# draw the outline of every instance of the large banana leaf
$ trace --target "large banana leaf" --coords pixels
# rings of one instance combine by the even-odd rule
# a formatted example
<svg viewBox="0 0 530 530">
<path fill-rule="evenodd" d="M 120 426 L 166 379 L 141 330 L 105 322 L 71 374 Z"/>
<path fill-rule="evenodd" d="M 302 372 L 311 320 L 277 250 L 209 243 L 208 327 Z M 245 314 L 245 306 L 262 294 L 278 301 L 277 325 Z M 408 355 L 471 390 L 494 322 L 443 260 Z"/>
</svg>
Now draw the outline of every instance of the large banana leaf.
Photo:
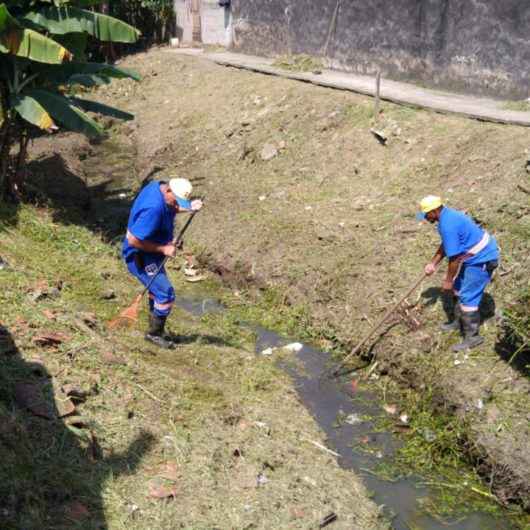
<svg viewBox="0 0 530 530">
<path fill-rule="evenodd" d="M 102 128 L 93 120 L 82 111 L 70 102 L 70 100 L 64 96 L 40 89 L 27 90 L 27 95 L 35 99 L 50 115 L 55 120 L 69 130 L 82 133 L 90 137 L 97 137 L 103 134 Z"/>
<path fill-rule="evenodd" d="M 137 81 L 141 79 L 138 73 L 132 70 L 126 69 L 103 63 L 87 63 L 71 62 L 58 66 L 46 66 L 32 65 L 32 72 L 39 72 L 39 79 L 47 81 L 55 85 L 66 84 L 82 84 L 86 86 L 95 86 L 95 85 L 109 82 L 109 78 L 130 78 Z"/>
<path fill-rule="evenodd" d="M 23 95 L 21 96 L 16 96 L 11 98 L 11 105 L 13 106 L 23 119 L 40 128 L 46 130 L 51 128 L 54 124 L 52 118 L 42 105 L 29 95 Z"/>
<path fill-rule="evenodd" d="M 26 29 L 22 28 L 16 19 L 12 17 L 4 3 L 0 4 L 0 53 L 10 54 L 30 59 L 39 62 L 55 64 L 61 64 L 63 60 L 71 58 L 70 52 L 65 48 L 50 38 L 30 29 Z"/>
<path fill-rule="evenodd" d="M 64 83 L 71 86 L 74 85 L 81 85 L 86 87 L 91 88 L 107 84 L 111 82 L 110 78 L 106 76 L 90 74 L 74 74 Z"/>
<path fill-rule="evenodd" d="M 129 78 L 139 82 L 141 79 L 140 75 L 133 70 L 127 69 L 104 63 L 84 63 L 72 62 L 58 67 L 46 67 L 47 71 L 53 72 L 53 75 L 57 78 L 61 77 L 65 80 L 75 74 L 91 74 L 102 75 L 114 78 Z"/>
<path fill-rule="evenodd" d="M 134 119 L 134 115 L 116 108 L 94 101 L 88 100 L 72 97 L 71 100 L 72 102 L 83 110 L 117 118 L 123 120 L 129 121 Z"/>
<path fill-rule="evenodd" d="M 21 19 L 33 24 L 36 24 L 53 34 L 63 34 L 85 32 L 93 36 L 101 41 L 106 41 L 132 43 L 137 41 L 140 33 L 137 29 L 115 18 L 102 14 L 93 12 L 75 7 L 69 6 L 58 7 L 50 6 L 39 10 L 28 13 Z"/>
</svg>

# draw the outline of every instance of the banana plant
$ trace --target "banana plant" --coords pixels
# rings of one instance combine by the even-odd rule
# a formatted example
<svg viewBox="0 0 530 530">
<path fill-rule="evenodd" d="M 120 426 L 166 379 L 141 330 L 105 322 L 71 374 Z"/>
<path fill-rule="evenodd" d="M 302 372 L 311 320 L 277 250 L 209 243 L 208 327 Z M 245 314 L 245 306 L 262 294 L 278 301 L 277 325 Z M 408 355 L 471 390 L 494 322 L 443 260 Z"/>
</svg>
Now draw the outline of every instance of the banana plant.
<svg viewBox="0 0 530 530">
<path fill-rule="evenodd" d="M 108 115 L 126 120 L 134 119 L 132 115 L 114 108 L 72 96 L 72 86 L 79 85 L 90 87 L 110 83 L 113 78 L 128 78 L 139 80 L 139 75 L 132 71 L 107 64 L 87 62 L 85 52 L 89 38 L 109 42 L 135 43 L 141 34 L 135 28 L 113 17 L 90 10 L 101 0 L 5 0 L 0 6 L 0 197 L 19 193 L 21 185 L 21 170 L 25 162 L 28 137 L 32 126 L 48 132 L 61 128 L 94 137 L 102 135 L 104 131 L 87 112 Z M 14 163 L 10 155 L 13 145 L 19 142 L 19 154 Z"/>
</svg>

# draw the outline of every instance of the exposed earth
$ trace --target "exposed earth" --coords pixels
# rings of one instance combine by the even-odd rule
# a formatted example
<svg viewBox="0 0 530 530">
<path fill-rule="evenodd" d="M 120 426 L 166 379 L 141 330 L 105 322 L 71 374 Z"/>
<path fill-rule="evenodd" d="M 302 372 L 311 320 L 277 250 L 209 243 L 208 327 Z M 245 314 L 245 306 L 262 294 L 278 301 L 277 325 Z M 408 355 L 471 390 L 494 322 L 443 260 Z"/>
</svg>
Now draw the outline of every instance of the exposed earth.
<svg viewBox="0 0 530 530">
<path fill-rule="evenodd" d="M 418 200 L 430 192 L 442 195 L 450 206 L 469 211 L 496 236 L 502 249 L 502 265 L 483 307 L 485 344 L 465 356 L 451 353 L 458 335 L 442 335 L 437 326 L 444 317 L 440 299 L 441 274 L 425 282 L 372 348 L 376 371 L 429 400 L 435 409 L 456 416 L 467 431 L 461 447 L 486 479 L 486 484 L 501 503 L 514 502 L 530 507 L 530 435 L 528 359 L 512 356 L 503 346 L 502 313 L 529 287 L 530 245 L 530 180 L 525 168 L 530 142 L 529 129 L 484 123 L 384 103 L 376 128 L 387 138 L 384 144 L 373 135 L 373 101 L 367 97 L 217 66 L 200 58 L 179 56 L 162 49 L 128 57 L 121 65 L 140 71 L 143 82 L 121 81 L 92 93 L 95 98 L 134 113 L 137 119 L 123 125 L 108 119 L 106 124 L 115 142 L 102 162 L 102 148 L 74 135 L 62 134 L 36 140 L 31 151 L 30 188 L 49 209 L 15 212 L 0 234 L 4 257 L 14 264 L 17 288 L 3 293 L 3 304 L 21 303 L 23 322 L 35 322 L 34 306 L 19 294 L 43 277 L 52 278 L 58 269 L 72 287 L 83 285 L 84 291 L 59 302 L 51 299 L 49 311 L 97 310 L 98 321 L 109 317 L 135 294 L 108 242 L 119 241 L 131 198 L 145 179 L 181 176 L 191 179 L 198 195 L 206 195 L 206 208 L 195 222 L 190 238 L 197 261 L 220 278 L 229 289 L 228 300 L 268 298 L 277 323 L 293 318 L 293 328 L 338 355 L 349 351 L 419 276 L 438 245 L 436 230 L 415 220 Z M 308 528 L 332 510 L 345 514 L 332 528 L 385 528 L 362 486 L 324 453 L 298 451 L 300 431 L 316 441 L 321 436 L 308 413 L 301 412 L 288 379 L 265 363 L 248 362 L 248 336 L 214 320 L 191 322 L 191 333 L 220 336 L 224 344 L 187 344 L 177 363 L 164 356 L 157 357 L 165 382 L 144 380 L 145 352 L 139 332 L 116 338 L 114 356 L 130 355 L 130 362 L 117 375 L 99 359 L 107 344 L 89 336 L 90 348 L 74 355 L 99 373 L 101 391 L 90 406 L 108 409 L 107 434 L 121 437 L 124 451 L 146 423 L 155 429 L 156 451 L 147 455 L 133 481 L 117 474 L 105 492 L 116 520 L 132 528 L 170 528 L 176 516 L 192 528 L 212 528 L 219 513 L 229 518 L 221 528 Z M 203 491 L 159 510 L 136 494 L 154 468 L 167 463 L 178 465 L 179 492 Z M 276 454 L 279 485 L 275 490 L 277 511 L 272 510 L 270 492 L 246 483 L 265 469 L 262 454 Z M 109 182 L 103 165 L 125 163 L 122 150 L 130 157 L 131 174 L 121 182 Z M 278 438 L 262 438 L 254 422 L 277 422 Z M 117 302 L 102 302 L 94 309 L 90 296 L 110 288 L 116 291 Z M 218 440 L 218 449 L 192 450 L 209 436 Z M 47 359 L 47 371 L 60 370 L 63 362 L 54 354 Z M 19 351 L 34 355 L 31 338 L 17 341 Z M 244 445 L 253 448 L 242 465 L 233 454 Z M 53 261 L 25 255 L 33 245 L 37 254 L 52 253 Z M 116 412 L 123 401 L 131 404 L 132 418 Z M 15 317 L 2 314 L 2 322 L 9 330 L 16 326 Z M 65 374 L 77 382 L 79 368 L 69 364 Z M 228 515 L 219 504 L 227 497 L 235 508 Z M 101 233 L 101 242 L 91 243 L 91 230 Z M 208 476 L 193 476 L 207 462 Z M 189 388 L 188 374 L 196 375 L 197 387 Z M 313 488 L 304 483 L 306 476 L 319 485 Z M 22 235 L 14 240 L 9 223 Z M 198 427 L 206 422 L 211 428 L 210 434 Z M 145 400 L 145 388 L 157 391 Z"/>
</svg>

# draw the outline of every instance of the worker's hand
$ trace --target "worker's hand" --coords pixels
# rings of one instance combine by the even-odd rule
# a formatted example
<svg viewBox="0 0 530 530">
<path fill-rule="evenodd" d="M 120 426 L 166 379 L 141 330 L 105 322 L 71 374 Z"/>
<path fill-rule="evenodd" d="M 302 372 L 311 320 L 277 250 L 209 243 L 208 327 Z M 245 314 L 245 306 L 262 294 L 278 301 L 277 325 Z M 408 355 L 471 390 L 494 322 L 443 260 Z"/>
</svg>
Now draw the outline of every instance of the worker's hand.
<svg viewBox="0 0 530 530">
<path fill-rule="evenodd" d="M 202 208 L 203 204 L 202 200 L 200 199 L 196 199 L 192 201 L 191 202 L 191 210 L 194 211 L 198 211 Z"/>
<path fill-rule="evenodd" d="M 452 291 L 453 289 L 453 281 L 449 279 L 445 278 L 442 284 L 442 290 L 447 291 Z"/>
<path fill-rule="evenodd" d="M 162 246 L 162 252 L 164 256 L 170 257 L 174 257 L 176 254 L 176 248 L 175 244 L 171 243 L 166 245 Z"/>
<path fill-rule="evenodd" d="M 424 273 L 429 276 L 433 274 L 436 270 L 436 265 L 431 262 L 424 266 Z"/>
</svg>

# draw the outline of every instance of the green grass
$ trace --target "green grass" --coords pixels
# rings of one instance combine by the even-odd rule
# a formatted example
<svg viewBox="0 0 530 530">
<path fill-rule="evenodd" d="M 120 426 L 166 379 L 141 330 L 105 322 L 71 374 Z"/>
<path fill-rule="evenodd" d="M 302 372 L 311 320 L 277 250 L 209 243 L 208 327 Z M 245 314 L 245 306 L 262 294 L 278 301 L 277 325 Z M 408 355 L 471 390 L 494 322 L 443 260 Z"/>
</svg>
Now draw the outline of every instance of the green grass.
<svg viewBox="0 0 530 530">
<path fill-rule="evenodd" d="M 522 101 L 510 101 L 503 104 L 502 108 L 507 110 L 520 111 L 527 112 L 525 111 L 530 111 L 530 102 L 526 100 Z"/>
<path fill-rule="evenodd" d="M 427 390 L 421 394 L 401 391 L 396 397 L 401 409 L 409 416 L 410 430 L 401 436 L 404 444 L 398 449 L 393 461 L 380 464 L 376 470 L 377 475 L 387 480 L 396 480 L 401 477 L 421 475 L 420 485 L 428 486 L 433 493 L 419 502 L 421 509 L 441 520 L 456 518 L 468 513 L 478 512 L 487 513 L 501 520 L 507 519 L 518 528 L 525 529 L 528 519 L 520 507 L 513 505 L 507 510 L 503 509 L 475 471 L 468 464 L 467 455 L 470 451 L 468 435 L 470 427 L 450 413 L 441 411 L 439 407 L 433 404 L 431 393 Z M 385 415 L 377 420 L 378 430 L 386 430 L 391 429 L 395 421 Z"/>
<path fill-rule="evenodd" d="M 274 61 L 273 66 L 281 68 L 286 70 L 300 72 L 309 72 L 317 70 L 321 70 L 324 66 L 321 59 L 303 54 L 300 55 L 284 56 L 279 57 Z"/>
<path fill-rule="evenodd" d="M 208 529 L 222 522 L 231 528 L 308 528 L 332 510 L 341 513 L 343 528 L 351 528 L 355 521 L 372 530 L 387 529 L 354 477 L 331 463 L 326 455 L 300 440 L 301 435 L 317 441 L 322 436 L 307 412 L 301 408 L 288 378 L 268 359 L 254 356 L 255 334 L 241 326 L 241 318 L 264 315 L 277 299 L 272 292 L 260 308 L 195 318 L 177 309 L 171 317 L 171 328 L 184 340 L 178 351 L 162 352 L 144 342 L 140 330 L 145 324 L 145 312 L 137 328 L 110 333 L 104 323 L 133 299 L 138 287 L 125 273 L 114 248 L 86 228 L 53 222 L 53 211 L 23 206 L 0 225 L 2 256 L 11 267 L 0 272 L 3 289 L 0 294 L 2 330 L 14 339 L 18 352 L 8 355 L 0 350 L 0 527 L 7 530 L 22 528 L 95 529 L 102 525 L 110 529 L 174 528 L 175 521 L 183 521 L 187 528 Z M 67 418 L 53 421 L 34 416 L 17 402 L 15 389 L 20 382 L 44 385 L 43 397 L 54 411 L 57 403 L 56 387 L 72 383 L 87 395 L 76 407 L 81 424 L 69 425 Z M 175 501 L 149 498 L 150 484 L 178 489 Z M 38 346 L 33 338 L 49 332 L 63 332 L 65 340 L 54 347 Z M 60 293 L 34 301 L 30 297 L 36 288 L 45 290 L 63 281 Z M 185 293 L 187 287 L 176 267 L 169 268 L 178 290 Z M 117 300 L 102 300 L 101 293 L 111 285 Z M 163 479 L 159 471 L 169 464 L 177 475 Z M 258 474 L 265 472 L 270 483 L 257 487 Z M 317 485 L 309 489 L 299 477 L 309 477 Z M 92 328 L 82 322 L 87 312 L 93 315 Z M 104 357 L 110 353 L 122 364 L 109 364 Z M 273 322 L 279 324 L 283 317 L 276 315 Z M 212 293 L 220 287 L 210 282 Z"/>
</svg>

